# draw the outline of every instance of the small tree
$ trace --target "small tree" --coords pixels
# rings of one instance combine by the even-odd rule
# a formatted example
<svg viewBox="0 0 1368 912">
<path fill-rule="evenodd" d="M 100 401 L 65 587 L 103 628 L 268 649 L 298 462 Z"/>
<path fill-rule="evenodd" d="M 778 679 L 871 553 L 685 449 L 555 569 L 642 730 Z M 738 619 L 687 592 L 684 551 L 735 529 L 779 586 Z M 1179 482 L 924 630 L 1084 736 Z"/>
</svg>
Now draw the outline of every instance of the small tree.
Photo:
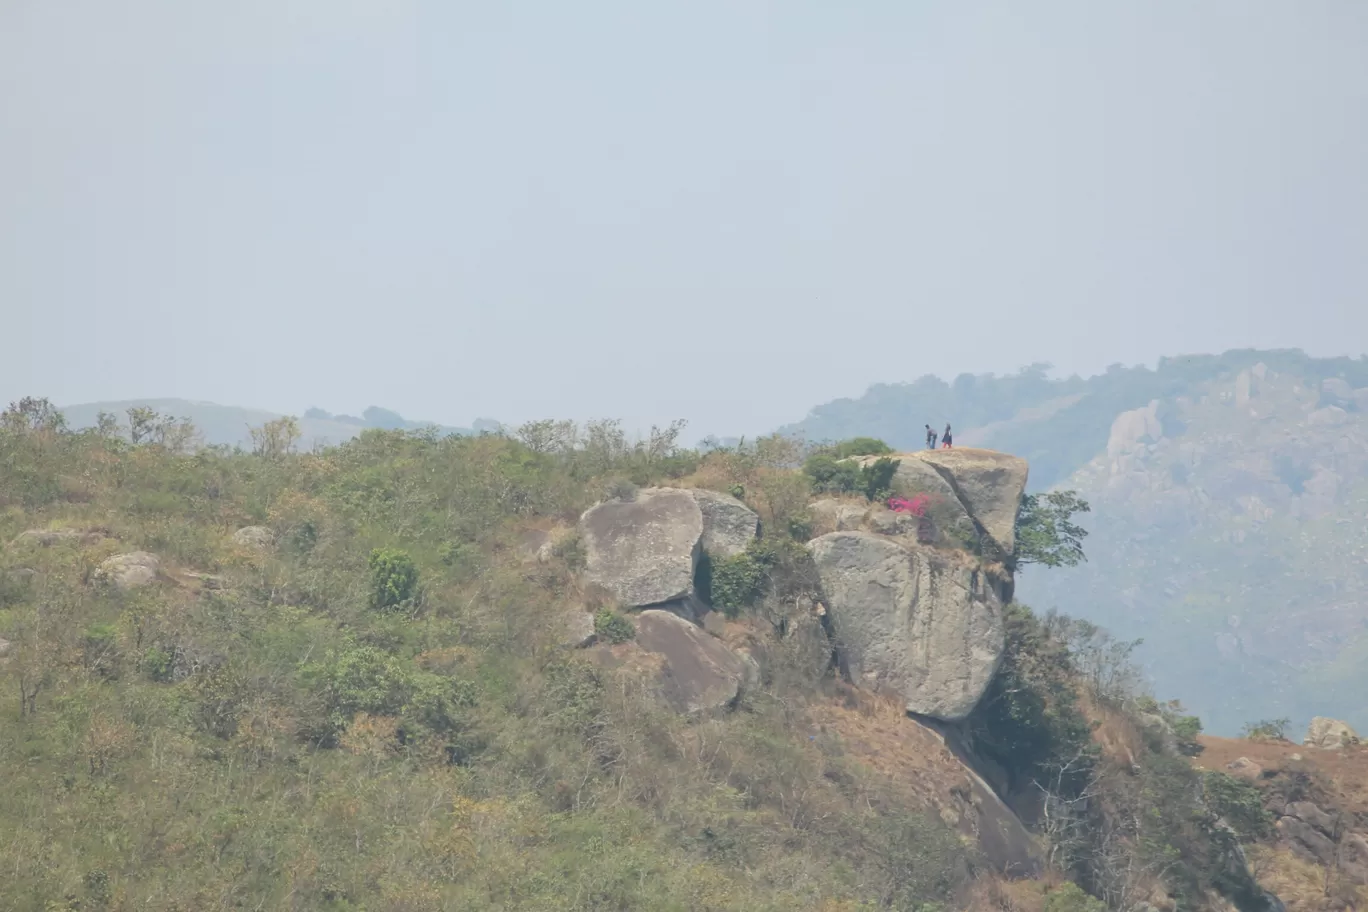
<svg viewBox="0 0 1368 912">
<path fill-rule="evenodd" d="M 1090 506 L 1074 491 L 1057 491 L 1040 495 L 1022 494 L 1015 524 L 1016 551 L 1014 560 L 1016 567 L 1034 563 L 1050 567 L 1075 566 L 1087 559 L 1081 545 L 1088 532 L 1071 520 L 1075 514 L 1090 512 Z"/>
<path fill-rule="evenodd" d="M 386 548 L 372 550 L 369 560 L 371 588 L 370 601 L 371 607 L 378 610 L 391 610 L 412 600 L 417 595 L 418 581 L 418 571 L 412 559 L 406 552 L 397 549 Z"/>
<path fill-rule="evenodd" d="M 56 432 L 64 430 L 66 426 L 65 417 L 47 398 L 24 397 L 17 402 L 11 402 L 6 410 L 0 413 L 0 428 L 15 433 Z"/>
<path fill-rule="evenodd" d="M 291 416 L 285 416 L 265 423 L 258 427 L 248 427 L 253 444 L 253 453 L 267 459 L 279 459 L 293 452 L 301 435 L 297 420 Z"/>
</svg>

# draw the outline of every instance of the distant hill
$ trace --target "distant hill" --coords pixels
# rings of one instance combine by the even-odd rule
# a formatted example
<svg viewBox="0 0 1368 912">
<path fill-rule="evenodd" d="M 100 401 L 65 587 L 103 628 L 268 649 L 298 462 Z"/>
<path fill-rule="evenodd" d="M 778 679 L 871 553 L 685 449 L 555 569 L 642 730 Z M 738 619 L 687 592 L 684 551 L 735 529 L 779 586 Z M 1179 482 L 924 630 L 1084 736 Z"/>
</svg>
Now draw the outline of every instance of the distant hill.
<svg viewBox="0 0 1368 912">
<path fill-rule="evenodd" d="M 814 441 L 846 439 L 864 435 L 877 436 L 899 449 L 913 448 L 923 443 L 925 423 L 940 431 L 948 421 L 953 424 L 957 444 L 989 447 L 1027 458 L 1031 464 L 1031 488 L 1042 491 L 1067 477 L 1105 449 L 1112 421 L 1120 413 L 1160 400 L 1162 420 L 1171 410 L 1169 403 L 1219 378 L 1230 378 L 1259 362 L 1281 374 L 1298 376 L 1305 385 L 1318 388 L 1325 379 L 1341 379 L 1352 387 L 1368 387 L 1368 358 L 1313 358 L 1298 350 L 1232 350 L 1220 355 L 1186 355 L 1161 359 L 1157 368 L 1112 366 L 1105 373 L 1087 378 L 1049 379 L 1047 364 L 1034 364 L 1013 375 L 960 375 L 950 382 L 928 375 L 910 383 L 874 385 L 859 399 L 843 398 L 815 407 L 803 421 L 779 429 Z"/>
<path fill-rule="evenodd" d="M 101 412 L 111 413 L 125 423 L 127 410 L 137 407 L 150 408 L 161 414 L 190 419 L 203 435 L 206 444 L 251 447 L 250 429 L 283 416 L 269 411 L 179 399 L 169 398 L 95 402 L 63 406 L 61 410 L 70 426 L 78 428 L 94 427 Z M 300 445 L 304 449 L 343 442 L 370 428 L 415 430 L 433 426 L 440 434 L 473 434 L 474 430 L 405 419 L 396 412 L 371 406 L 358 417 L 331 414 L 321 409 L 311 408 L 298 417 L 302 434 Z"/>
<path fill-rule="evenodd" d="M 1030 489 L 1073 488 L 1091 503 L 1086 565 L 1047 573 L 1028 570 L 1018 578 L 1018 597 L 1039 609 L 1054 608 L 1105 626 L 1120 636 L 1146 640 L 1137 654 L 1161 694 L 1181 695 L 1215 733 L 1234 734 L 1247 722 L 1286 717 L 1302 728 L 1314 713 L 1337 715 L 1368 729 L 1368 484 L 1368 359 L 1315 359 L 1299 351 L 1239 351 L 1163 359 L 1156 369 L 1114 367 L 1098 377 L 1051 380 L 1041 364 L 1009 376 L 926 377 L 912 383 L 874 386 L 861 398 L 839 400 L 815 408 L 804 421 L 785 429 L 816 440 L 876 435 L 901 448 L 921 445 L 924 424 L 954 422 L 956 444 L 992 447 L 1030 460 Z"/>
</svg>

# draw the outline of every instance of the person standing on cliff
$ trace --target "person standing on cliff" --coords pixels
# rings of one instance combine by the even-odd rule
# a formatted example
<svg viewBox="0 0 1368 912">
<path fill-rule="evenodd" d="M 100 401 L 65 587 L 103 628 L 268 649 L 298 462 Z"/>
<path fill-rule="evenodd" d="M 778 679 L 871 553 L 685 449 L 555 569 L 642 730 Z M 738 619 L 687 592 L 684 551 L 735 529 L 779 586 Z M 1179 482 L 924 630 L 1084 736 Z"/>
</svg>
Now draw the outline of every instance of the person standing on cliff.
<svg viewBox="0 0 1368 912">
<path fill-rule="evenodd" d="M 935 449 L 937 442 L 937 434 L 928 424 L 925 425 L 926 433 L 926 444 L 928 449 Z"/>
<path fill-rule="evenodd" d="M 942 448 L 952 448 L 952 441 L 951 426 L 948 422 L 941 437 L 942 441 Z"/>
</svg>

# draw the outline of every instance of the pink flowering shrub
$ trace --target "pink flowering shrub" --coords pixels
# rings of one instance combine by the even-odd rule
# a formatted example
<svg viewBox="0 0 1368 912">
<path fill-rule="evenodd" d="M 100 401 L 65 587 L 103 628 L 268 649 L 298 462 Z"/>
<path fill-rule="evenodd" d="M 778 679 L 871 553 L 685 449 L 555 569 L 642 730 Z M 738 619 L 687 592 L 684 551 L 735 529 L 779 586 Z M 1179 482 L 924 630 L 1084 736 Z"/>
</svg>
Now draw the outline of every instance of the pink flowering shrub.
<svg viewBox="0 0 1368 912">
<path fill-rule="evenodd" d="M 924 517 L 930 498 L 924 492 L 915 495 L 910 499 L 903 497 L 891 497 L 888 501 L 889 509 L 895 512 L 906 512 L 918 517 Z"/>
</svg>

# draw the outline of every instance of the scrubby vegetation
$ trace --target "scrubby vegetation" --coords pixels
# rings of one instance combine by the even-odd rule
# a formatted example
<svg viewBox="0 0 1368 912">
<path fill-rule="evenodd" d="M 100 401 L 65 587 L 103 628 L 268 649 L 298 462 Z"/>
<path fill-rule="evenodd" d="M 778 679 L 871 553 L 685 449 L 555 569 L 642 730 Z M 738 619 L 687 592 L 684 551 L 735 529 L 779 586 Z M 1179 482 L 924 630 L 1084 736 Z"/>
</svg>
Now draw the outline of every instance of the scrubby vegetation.
<svg viewBox="0 0 1368 912">
<path fill-rule="evenodd" d="M 3 906 L 16 909 L 296 909 L 945 910 L 963 907 L 969 882 L 993 871 L 936 813 L 808 722 L 808 707 L 846 695 L 817 636 L 794 627 L 795 607 L 816 593 L 803 542 L 814 476 L 800 470 L 812 454 L 785 437 L 699 453 L 678 448 L 679 424 L 634 443 L 614 424 L 536 423 L 513 433 L 444 438 L 430 432 L 370 430 L 338 448 L 296 454 L 282 428 L 263 433 L 256 453 L 184 447 L 175 435 L 132 442 L 114 420 L 74 434 L 42 400 L 27 400 L 0 418 L 0 542 L 0 636 L 8 644 L 0 665 L 0 834 Z M 964 730 L 976 750 L 1004 771 L 1003 795 L 1044 797 L 1024 818 L 1049 838 L 1054 871 L 1077 884 L 1045 895 L 1047 909 L 1131 908 L 1143 889 L 1168 889 L 1191 909 L 1211 890 L 1253 897 L 1253 885 L 1232 874 L 1206 793 L 1223 808 L 1245 808 L 1247 795 L 1196 777 L 1161 727 L 1144 726 L 1121 649 L 1095 629 L 1011 605 L 1003 670 Z M 569 603 L 590 604 L 576 581 L 584 554 L 573 534 L 559 540 L 545 561 L 520 557 L 520 535 L 550 523 L 568 523 L 606 493 L 665 482 L 736 491 L 760 514 L 766 535 L 743 555 L 711 564 L 711 598 L 737 617 L 774 631 L 758 685 L 727 715 L 689 720 L 665 709 L 644 687 L 563 647 L 557 625 Z M 161 557 L 157 583 L 127 590 L 99 582 L 95 570 L 106 557 L 139 549 Z M 1111 761 L 1096 732 L 1105 725 L 1132 726 L 1138 751 L 1134 768 Z M 593 628 L 604 643 L 630 639 L 632 624 L 601 604 Z M 235 529 L 265 525 L 275 544 L 263 549 L 232 540 Z M 17 536 L 28 528 L 89 532 L 45 545 Z"/>
</svg>

